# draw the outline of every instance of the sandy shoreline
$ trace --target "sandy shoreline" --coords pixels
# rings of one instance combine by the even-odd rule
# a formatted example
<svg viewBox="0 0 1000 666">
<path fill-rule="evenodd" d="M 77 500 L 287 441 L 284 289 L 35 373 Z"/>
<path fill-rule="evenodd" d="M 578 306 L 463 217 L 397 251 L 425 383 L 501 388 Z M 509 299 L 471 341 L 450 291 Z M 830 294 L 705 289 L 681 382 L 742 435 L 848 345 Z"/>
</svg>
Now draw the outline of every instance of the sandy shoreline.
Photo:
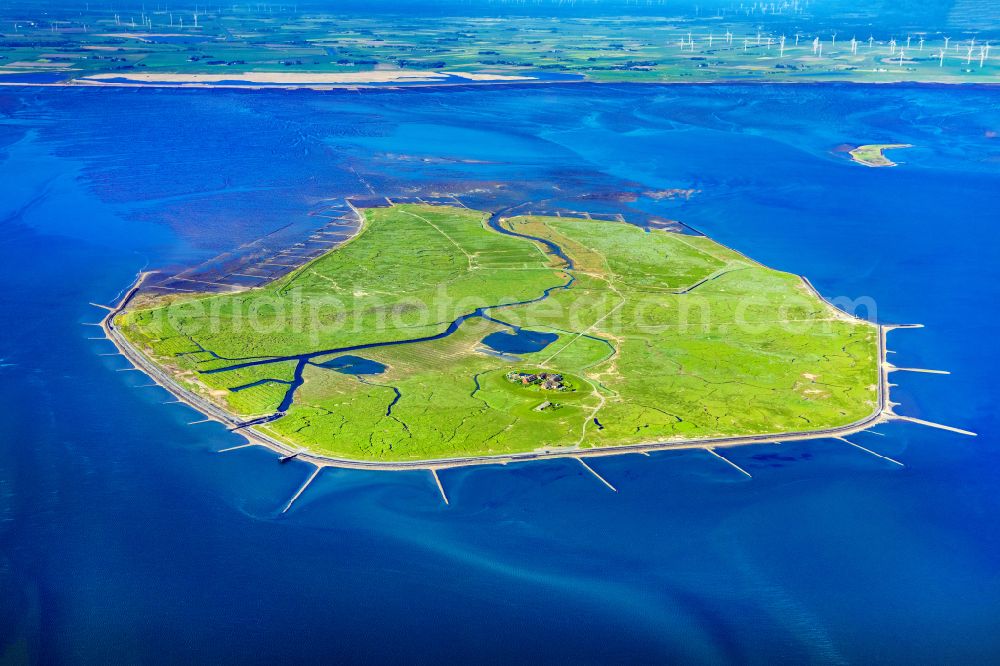
<svg viewBox="0 0 1000 666">
<path fill-rule="evenodd" d="M 956 86 L 993 88 L 1000 86 L 1000 82 L 943 80 L 925 81 L 793 80 L 749 80 L 743 79 L 700 81 L 663 80 L 657 81 L 600 81 L 583 78 L 558 80 L 525 77 L 521 78 L 511 77 L 507 79 L 474 77 L 467 73 L 460 82 L 448 76 L 424 80 L 373 81 L 369 77 L 367 81 L 331 83 L 264 83 L 160 82 L 116 81 L 107 79 L 85 78 L 48 82 L 4 81 L 0 70 L 0 87 L 95 88 L 128 88 L 226 90 L 312 90 L 316 91 L 353 90 L 390 90 L 462 87 L 467 86 L 483 87 L 529 85 L 534 86 L 583 85 L 638 86 L 755 86 L 766 85 L 799 86 L 822 85 L 925 87 L 951 87 Z M 111 78 L 127 78 L 120 75 L 107 75 Z M 236 81 L 231 77 L 225 77 L 226 81 Z M 38 72 L 17 72 L 18 75 Z"/>
<path fill-rule="evenodd" d="M 356 72 L 237 72 L 218 74 L 151 72 L 105 73 L 82 76 L 71 80 L 74 84 L 99 85 L 110 83 L 124 83 L 136 85 L 162 84 L 166 85 L 231 87 L 236 85 L 299 86 L 339 86 L 446 82 L 456 78 L 471 82 L 483 82 L 496 83 L 532 81 L 538 79 L 528 76 L 451 71 L 443 72 L 428 70 L 375 70 Z"/>
</svg>

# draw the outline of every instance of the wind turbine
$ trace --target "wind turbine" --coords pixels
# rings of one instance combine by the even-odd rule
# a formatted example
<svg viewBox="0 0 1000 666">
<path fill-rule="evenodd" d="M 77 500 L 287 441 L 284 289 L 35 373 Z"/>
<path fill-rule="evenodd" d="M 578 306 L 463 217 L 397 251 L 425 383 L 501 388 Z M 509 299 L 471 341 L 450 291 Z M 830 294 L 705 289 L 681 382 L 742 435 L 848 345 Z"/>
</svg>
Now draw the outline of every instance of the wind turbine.
<svg viewBox="0 0 1000 666">
<path fill-rule="evenodd" d="M 785 35 L 781 35 L 779 42 L 779 57 L 783 57 L 785 47 L 785 43 L 786 39 Z"/>
<path fill-rule="evenodd" d="M 947 36 L 945 37 L 944 38 L 944 49 L 947 50 L 949 44 L 950 38 L 951 37 Z"/>
<path fill-rule="evenodd" d="M 925 40 L 922 36 L 919 41 L 919 51 L 921 51 L 922 52 Z"/>
<path fill-rule="evenodd" d="M 852 54 L 856 54 L 857 52 L 857 42 L 856 38 L 852 37 L 851 42 L 851 50 Z"/>
<path fill-rule="evenodd" d="M 899 54 L 899 66 L 902 67 L 903 63 L 903 59 L 905 51 L 902 49 L 900 49 Z"/>
<path fill-rule="evenodd" d="M 868 39 L 868 48 L 870 49 L 872 48 L 874 39 L 871 35 Z"/>
<path fill-rule="evenodd" d="M 813 51 L 814 55 L 817 54 L 818 49 L 820 49 L 820 41 L 818 37 L 815 37 L 813 41 Z"/>
<path fill-rule="evenodd" d="M 897 45 L 896 41 L 893 37 L 889 42 L 890 48 L 890 55 L 891 55 L 895 54 L 896 46 Z"/>
</svg>

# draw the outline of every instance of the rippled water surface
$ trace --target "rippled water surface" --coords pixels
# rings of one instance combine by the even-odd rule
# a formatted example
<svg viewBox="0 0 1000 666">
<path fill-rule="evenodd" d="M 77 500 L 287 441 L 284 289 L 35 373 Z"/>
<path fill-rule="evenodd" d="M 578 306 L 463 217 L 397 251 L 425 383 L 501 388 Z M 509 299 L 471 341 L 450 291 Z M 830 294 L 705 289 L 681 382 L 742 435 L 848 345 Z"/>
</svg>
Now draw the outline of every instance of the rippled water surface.
<svg viewBox="0 0 1000 666">
<path fill-rule="evenodd" d="M 792 659 L 823 662 L 981 660 L 1000 657 L 997 501 L 998 459 L 995 374 L 996 226 L 1000 211 L 1000 92 L 978 88 L 881 86 L 580 86 L 343 92 L 4 89 L 0 94 L 0 316 L 4 333 L 0 364 L 0 644 L 3 654 L 52 661 L 132 661 L 410 658 L 422 661 L 531 654 L 540 659 L 616 660 L 673 657 L 705 662 Z M 446 507 L 430 474 L 325 470 L 283 516 L 280 512 L 313 469 L 253 447 L 216 453 L 243 442 L 217 424 L 188 424 L 201 418 L 133 371 L 89 323 L 102 315 L 87 302 L 110 302 L 142 267 L 178 271 L 270 234 L 291 244 L 319 226 L 326 205 L 345 196 L 446 196 L 491 209 L 519 203 L 686 223 L 774 267 L 806 274 L 825 295 L 852 298 L 883 322 L 925 323 L 925 328 L 889 334 L 895 365 L 949 369 L 951 376 L 892 374 L 898 412 L 977 431 L 977 438 L 896 422 L 851 439 L 907 465 L 903 469 L 833 439 L 725 451 L 752 479 L 698 450 L 597 459 L 590 464 L 619 491 L 614 494 L 574 460 L 445 471 Z M 843 144 L 910 143 L 894 169 L 867 169 L 847 160 Z"/>
</svg>

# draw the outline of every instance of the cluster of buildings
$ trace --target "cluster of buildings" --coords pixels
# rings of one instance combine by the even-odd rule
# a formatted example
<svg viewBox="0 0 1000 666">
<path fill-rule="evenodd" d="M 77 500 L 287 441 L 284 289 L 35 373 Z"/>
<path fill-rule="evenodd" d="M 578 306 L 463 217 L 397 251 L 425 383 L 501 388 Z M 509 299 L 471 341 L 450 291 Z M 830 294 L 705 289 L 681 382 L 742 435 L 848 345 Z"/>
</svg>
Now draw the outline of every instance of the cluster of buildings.
<svg viewBox="0 0 1000 666">
<path fill-rule="evenodd" d="M 567 388 L 564 383 L 563 375 L 555 373 L 528 373 L 512 371 L 505 376 L 509 381 L 527 386 L 532 385 L 537 385 L 546 390 L 564 390 Z"/>
</svg>

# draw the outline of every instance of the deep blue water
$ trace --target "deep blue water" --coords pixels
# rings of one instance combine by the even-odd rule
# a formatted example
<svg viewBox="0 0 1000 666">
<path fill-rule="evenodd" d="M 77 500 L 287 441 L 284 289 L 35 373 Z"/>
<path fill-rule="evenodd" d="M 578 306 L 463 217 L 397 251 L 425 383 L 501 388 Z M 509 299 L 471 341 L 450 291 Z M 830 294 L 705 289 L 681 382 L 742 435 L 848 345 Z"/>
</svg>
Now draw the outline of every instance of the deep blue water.
<svg viewBox="0 0 1000 666">
<path fill-rule="evenodd" d="M 0 348 L 0 650 L 46 662 L 321 659 L 495 659 L 529 653 L 536 659 L 850 662 L 995 661 L 1000 655 L 1000 548 L 995 361 L 991 343 L 997 320 L 996 222 L 1000 217 L 1000 91 L 973 88 L 556 85 L 544 87 L 358 93 L 7 89 L 0 92 L 0 267 L 3 344 Z M 870 298 L 880 322 L 922 322 L 926 328 L 889 334 L 896 365 L 950 369 L 951 376 L 893 374 L 898 412 L 978 431 L 977 439 L 897 421 L 853 440 L 907 464 L 902 469 L 834 440 L 729 449 L 726 456 L 753 474 L 752 480 L 700 451 L 603 458 L 590 463 L 620 491 L 613 494 L 573 460 L 446 471 L 440 475 L 452 503 L 445 507 L 429 474 L 325 470 L 286 515 L 279 513 L 312 469 L 253 448 L 217 453 L 242 441 L 216 424 L 187 425 L 200 417 L 137 374 L 84 324 L 101 316 L 88 302 L 110 302 L 141 268 L 189 266 L 286 225 L 289 239 L 319 225 L 312 215 L 328 197 L 399 195 L 458 192 L 469 205 L 507 206 L 526 200 L 679 219 L 777 268 L 804 273 L 828 297 Z M 846 161 L 838 144 L 910 142 L 896 169 L 866 169 Z M 671 188 L 701 189 L 690 201 L 649 198 L 640 193 Z M 580 195 L 639 194 L 632 204 Z"/>
</svg>

